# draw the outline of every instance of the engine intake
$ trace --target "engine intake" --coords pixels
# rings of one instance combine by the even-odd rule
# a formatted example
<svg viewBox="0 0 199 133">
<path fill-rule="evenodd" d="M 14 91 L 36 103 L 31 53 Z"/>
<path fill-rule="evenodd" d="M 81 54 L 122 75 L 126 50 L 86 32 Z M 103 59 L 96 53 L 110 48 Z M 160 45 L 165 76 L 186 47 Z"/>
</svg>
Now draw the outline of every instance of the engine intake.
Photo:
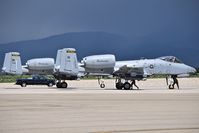
<svg viewBox="0 0 199 133">
<path fill-rule="evenodd" d="M 100 69 L 109 68 L 113 68 L 115 65 L 116 60 L 115 62 L 115 56 L 110 54 L 106 54 L 104 55 L 96 55 L 84 57 L 82 61 L 81 62 L 84 66 L 85 68 Z"/>
<path fill-rule="evenodd" d="M 27 65 L 29 69 L 34 70 L 53 70 L 54 68 L 54 59 L 50 58 L 38 58 L 36 59 L 32 59 L 27 61 L 26 65 Z"/>
</svg>

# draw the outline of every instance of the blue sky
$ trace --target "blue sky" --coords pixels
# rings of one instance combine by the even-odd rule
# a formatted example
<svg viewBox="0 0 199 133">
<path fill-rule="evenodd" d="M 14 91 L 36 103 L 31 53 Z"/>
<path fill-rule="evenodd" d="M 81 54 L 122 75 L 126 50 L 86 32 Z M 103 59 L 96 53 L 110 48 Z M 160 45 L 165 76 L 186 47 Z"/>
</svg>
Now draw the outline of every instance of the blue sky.
<svg viewBox="0 0 199 133">
<path fill-rule="evenodd" d="M 0 0 L 0 43 L 12 42 L 14 41 L 36 39 L 58 34 L 69 32 L 94 31 L 102 31 L 124 35 L 130 37 L 144 37 L 153 34 L 160 34 L 164 32 L 178 34 L 183 34 L 185 36 L 194 36 L 199 38 L 199 0 Z"/>
</svg>

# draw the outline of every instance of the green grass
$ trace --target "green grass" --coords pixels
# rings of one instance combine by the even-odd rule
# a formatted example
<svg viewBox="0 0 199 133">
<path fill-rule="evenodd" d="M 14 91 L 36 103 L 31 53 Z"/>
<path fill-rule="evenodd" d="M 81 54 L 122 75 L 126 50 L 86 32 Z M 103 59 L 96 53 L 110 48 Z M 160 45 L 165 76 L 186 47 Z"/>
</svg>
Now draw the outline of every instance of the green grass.
<svg viewBox="0 0 199 133">
<path fill-rule="evenodd" d="M 29 75 L 0 75 L 0 83 L 9 83 L 16 82 L 16 79 L 23 78 L 28 78 L 32 76 Z"/>
<path fill-rule="evenodd" d="M 195 73 L 191 75 L 189 76 L 191 77 L 199 77 L 199 73 Z"/>
</svg>

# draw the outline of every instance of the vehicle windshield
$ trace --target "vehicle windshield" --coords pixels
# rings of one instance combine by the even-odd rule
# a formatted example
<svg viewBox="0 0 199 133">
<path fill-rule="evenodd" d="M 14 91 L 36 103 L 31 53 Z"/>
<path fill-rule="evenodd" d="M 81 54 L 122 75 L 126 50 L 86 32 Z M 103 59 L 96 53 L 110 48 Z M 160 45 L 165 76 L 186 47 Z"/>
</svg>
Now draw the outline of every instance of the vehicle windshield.
<svg viewBox="0 0 199 133">
<path fill-rule="evenodd" d="M 33 75 L 32 78 L 33 79 L 39 80 L 40 79 L 46 79 L 46 77 L 42 75 Z"/>
<path fill-rule="evenodd" d="M 159 59 L 169 62 L 178 63 L 182 63 L 182 61 L 181 61 L 177 58 L 173 56 L 162 56 L 164 57 L 160 57 Z"/>
<path fill-rule="evenodd" d="M 32 75 L 32 79 L 54 79 L 54 77 L 50 75 Z"/>
</svg>

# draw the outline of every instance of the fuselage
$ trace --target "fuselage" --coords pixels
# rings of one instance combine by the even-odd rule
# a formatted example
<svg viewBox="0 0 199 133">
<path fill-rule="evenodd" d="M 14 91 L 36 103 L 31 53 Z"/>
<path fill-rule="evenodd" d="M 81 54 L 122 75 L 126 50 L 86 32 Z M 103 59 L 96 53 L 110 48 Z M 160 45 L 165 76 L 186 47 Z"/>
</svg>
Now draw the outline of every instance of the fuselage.
<svg viewBox="0 0 199 133">
<path fill-rule="evenodd" d="M 158 59 L 143 59 L 139 60 L 121 61 L 117 61 L 115 65 L 115 70 L 117 70 L 121 67 L 125 65 L 127 65 L 127 67 L 143 67 L 145 74 L 149 75 L 158 74 L 175 75 L 185 74 L 192 73 L 196 71 L 195 68 L 194 68 L 183 63 L 178 63 L 165 61 L 161 59 L 157 58 Z"/>
</svg>

